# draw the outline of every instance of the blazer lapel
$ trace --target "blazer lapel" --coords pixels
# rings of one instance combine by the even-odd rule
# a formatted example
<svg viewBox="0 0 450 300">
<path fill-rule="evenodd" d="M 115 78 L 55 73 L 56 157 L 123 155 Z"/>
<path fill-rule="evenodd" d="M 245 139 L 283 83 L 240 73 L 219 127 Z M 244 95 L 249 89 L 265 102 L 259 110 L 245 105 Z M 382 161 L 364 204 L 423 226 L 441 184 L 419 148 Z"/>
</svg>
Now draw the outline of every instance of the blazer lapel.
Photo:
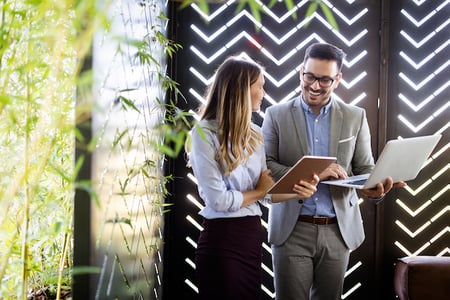
<svg viewBox="0 0 450 300">
<path fill-rule="evenodd" d="M 338 153 L 339 139 L 340 139 L 343 121 L 343 115 L 339 105 L 337 101 L 336 100 L 332 100 L 333 102 L 331 108 L 331 124 L 329 147 L 329 155 L 337 157 Z"/>
<path fill-rule="evenodd" d="M 294 127 L 296 131 L 297 135 L 297 141 L 299 142 L 301 155 L 305 155 L 309 154 L 308 148 L 308 142 L 306 126 L 306 122 L 303 110 L 300 101 L 302 101 L 300 96 L 294 101 L 292 102 L 291 115 L 293 119 Z"/>
</svg>

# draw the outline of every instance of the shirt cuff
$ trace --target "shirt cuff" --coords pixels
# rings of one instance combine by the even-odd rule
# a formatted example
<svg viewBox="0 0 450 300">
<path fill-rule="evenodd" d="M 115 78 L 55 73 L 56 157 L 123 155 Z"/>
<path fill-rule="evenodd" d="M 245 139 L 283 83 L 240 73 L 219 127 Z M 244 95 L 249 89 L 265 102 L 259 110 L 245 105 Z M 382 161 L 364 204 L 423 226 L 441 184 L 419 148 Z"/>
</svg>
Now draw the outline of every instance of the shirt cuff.
<svg viewBox="0 0 450 300">
<path fill-rule="evenodd" d="M 272 204 L 272 194 L 266 194 L 262 200 L 262 202 L 261 200 L 262 204 L 266 206 Z"/>
<path fill-rule="evenodd" d="M 369 197 L 368 198 L 373 201 L 380 201 L 384 199 L 385 198 L 385 194 L 383 195 L 382 196 L 377 198 Z"/>
</svg>

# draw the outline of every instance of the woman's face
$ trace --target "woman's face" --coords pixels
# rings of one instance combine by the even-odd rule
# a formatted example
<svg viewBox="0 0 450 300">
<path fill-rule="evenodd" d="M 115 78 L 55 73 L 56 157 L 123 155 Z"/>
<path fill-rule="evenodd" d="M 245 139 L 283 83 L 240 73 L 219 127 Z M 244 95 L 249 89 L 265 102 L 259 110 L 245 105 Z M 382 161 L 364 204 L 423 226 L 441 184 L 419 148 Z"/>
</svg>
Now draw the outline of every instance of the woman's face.
<svg viewBox="0 0 450 300">
<path fill-rule="evenodd" d="M 252 111 L 255 112 L 260 110 L 260 108 L 265 92 L 263 87 L 265 82 L 264 77 L 262 72 L 261 72 L 256 82 L 252 84 L 250 88 L 251 96 Z"/>
</svg>

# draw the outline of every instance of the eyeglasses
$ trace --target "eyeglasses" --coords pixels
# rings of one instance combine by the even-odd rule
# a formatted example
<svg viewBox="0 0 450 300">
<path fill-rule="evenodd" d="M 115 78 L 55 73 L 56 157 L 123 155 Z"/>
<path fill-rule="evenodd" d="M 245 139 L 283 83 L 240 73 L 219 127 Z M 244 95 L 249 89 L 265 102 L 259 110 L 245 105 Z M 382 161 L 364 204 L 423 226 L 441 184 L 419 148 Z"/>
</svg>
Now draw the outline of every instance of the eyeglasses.
<svg viewBox="0 0 450 300">
<path fill-rule="evenodd" d="M 317 77 L 311 73 L 307 72 L 303 72 L 302 75 L 303 81 L 308 84 L 313 84 L 316 80 L 318 81 L 320 86 L 324 88 L 327 88 L 331 86 L 335 80 L 338 75 L 338 74 L 333 78 L 327 76 L 321 77 Z"/>
</svg>

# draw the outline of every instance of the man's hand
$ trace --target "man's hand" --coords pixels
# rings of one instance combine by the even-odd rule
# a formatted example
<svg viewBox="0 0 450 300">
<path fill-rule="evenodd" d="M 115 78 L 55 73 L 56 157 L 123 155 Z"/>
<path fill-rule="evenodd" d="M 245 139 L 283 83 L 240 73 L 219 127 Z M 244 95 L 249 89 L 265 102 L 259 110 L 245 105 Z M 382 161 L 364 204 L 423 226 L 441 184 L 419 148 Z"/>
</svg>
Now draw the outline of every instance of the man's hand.
<svg viewBox="0 0 450 300">
<path fill-rule="evenodd" d="M 316 187 L 320 180 L 318 176 L 314 174 L 312 180 L 308 182 L 301 180 L 296 184 L 295 184 L 293 188 L 293 192 L 297 194 L 299 198 L 304 199 L 306 199 L 310 197 L 317 191 Z"/>
<path fill-rule="evenodd" d="M 394 183 L 391 177 L 387 177 L 384 184 L 380 182 L 375 186 L 377 187 L 370 189 L 361 189 L 360 191 L 366 196 L 372 198 L 381 198 L 385 196 L 392 188 L 399 188 L 404 187 L 408 184 L 402 181 Z"/>
<path fill-rule="evenodd" d="M 344 179 L 348 177 L 347 173 L 343 167 L 336 163 L 331 163 L 330 166 L 321 173 L 319 175 L 320 180 L 325 180 L 340 179 Z"/>
</svg>

